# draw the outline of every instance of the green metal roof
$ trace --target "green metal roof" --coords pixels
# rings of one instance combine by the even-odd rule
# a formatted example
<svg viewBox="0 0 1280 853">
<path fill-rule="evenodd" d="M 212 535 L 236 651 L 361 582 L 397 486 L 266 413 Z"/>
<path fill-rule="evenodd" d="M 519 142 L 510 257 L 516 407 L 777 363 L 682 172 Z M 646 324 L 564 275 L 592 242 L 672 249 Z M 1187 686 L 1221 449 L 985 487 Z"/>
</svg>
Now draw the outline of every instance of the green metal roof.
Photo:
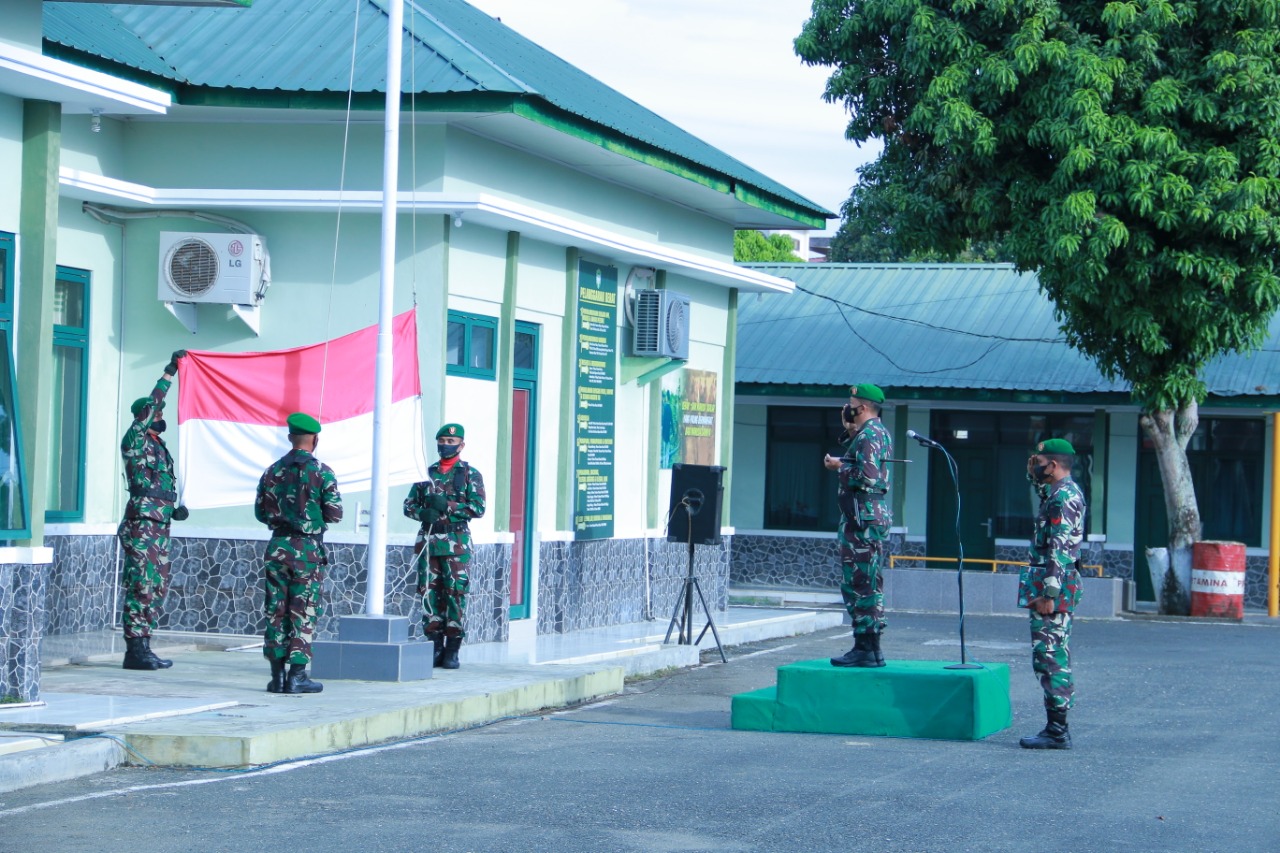
<svg viewBox="0 0 1280 853">
<path fill-rule="evenodd" d="M 345 97 L 350 79 L 353 92 L 363 96 L 386 93 L 386 11 L 371 0 L 314 0 L 256 0 L 249 10 L 45 2 L 43 21 L 46 53 L 136 79 L 171 92 L 176 104 L 279 106 L 333 106 L 337 100 L 298 98 L 300 94 L 336 93 Z M 420 111 L 481 112 L 508 111 L 734 196 L 742 203 L 818 228 L 832 213 L 664 119 L 525 38 L 496 19 L 460 0 L 434 0 L 429 4 L 406 0 L 402 90 L 407 104 Z M 381 102 L 364 96 L 362 106 L 381 109 Z M 353 33 L 356 45 L 354 70 L 352 64 Z"/>
<path fill-rule="evenodd" d="M 1059 329 L 1051 302 L 1040 292 L 1035 274 L 1017 272 L 1010 264 L 751 264 L 745 266 L 796 282 L 796 291 L 791 295 L 764 294 L 739 300 L 735 381 L 740 385 L 795 386 L 797 390 L 868 382 L 895 389 L 967 389 L 974 392 L 994 391 L 1100 395 L 1129 392 L 1127 383 L 1105 379 L 1091 361 L 1068 346 Z M 1272 317 L 1268 342 L 1252 355 L 1230 354 L 1214 360 L 1203 373 L 1211 396 L 1280 396 L 1280 317 Z"/>
</svg>

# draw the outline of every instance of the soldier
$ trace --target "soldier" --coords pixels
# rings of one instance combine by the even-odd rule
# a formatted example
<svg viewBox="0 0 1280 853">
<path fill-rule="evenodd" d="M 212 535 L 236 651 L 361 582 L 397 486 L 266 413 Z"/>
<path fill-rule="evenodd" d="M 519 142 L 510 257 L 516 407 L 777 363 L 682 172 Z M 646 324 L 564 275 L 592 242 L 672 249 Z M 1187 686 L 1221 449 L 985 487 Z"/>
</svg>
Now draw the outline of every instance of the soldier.
<svg viewBox="0 0 1280 853">
<path fill-rule="evenodd" d="M 305 670 L 311 659 L 311 643 L 320 609 L 320 595 L 327 556 L 323 541 L 324 530 L 344 516 L 335 473 L 313 456 L 322 427 L 315 418 L 299 411 L 286 418 L 292 450 L 270 466 L 259 480 L 255 505 L 255 517 L 273 531 L 265 552 L 264 588 L 267 623 L 264 635 L 264 655 L 270 663 L 272 676 L 267 692 L 293 694 L 320 693 L 324 685 L 311 679 Z"/>
<path fill-rule="evenodd" d="M 171 456 L 161 436 L 166 428 L 163 413 L 165 397 L 178 370 L 178 361 L 187 354 L 183 349 L 174 352 L 150 396 L 137 399 L 131 406 L 133 421 L 122 438 L 121 447 L 129 496 L 118 533 L 124 554 L 122 623 L 126 646 L 122 668 L 134 670 L 153 670 L 172 667 L 172 661 L 159 658 L 150 648 L 150 636 L 157 626 L 160 607 L 167 590 L 170 573 L 170 521 L 187 519 L 188 509 L 177 505 L 176 480 Z"/>
<path fill-rule="evenodd" d="M 1039 513 L 1035 521 L 1029 565 L 1024 571 L 1019 584 L 1019 605 L 1029 609 L 1032 649 L 1032 664 L 1042 686 L 1048 722 L 1038 735 L 1020 738 L 1020 746 L 1029 749 L 1071 749 L 1066 712 L 1074 705 L 1074 681 L 1070 663 L 1070 637 L 1073 613 L 1081 594 L 1079 554 L 1084 535 L 1085 503 L 1081 489 L 1070 477 L 1075 455 L 1074 447 L 1064 439 L 1055 438 L 1040 442 L 1030 461 L 1032 476 L 1042 497 Z"/>
<path fill-rule="evenodd" d="M 863 383 L 851 388 L 850 400 L 841 413 L 846 435 L 840 440 L 847 452 L 841 457 L 824 456 L 826 469 L 838 472 L 838 498 L 842 516 L 838 532 L 839 551 L 843 570 L 842 596 L 853 623 L 854 647 L 843 656 L 831 659 L 832 665 L 846 667 L 883 667 L 885 663 L 880 648 L 880 638 L 885 626 L 883 602 L 883 574 L 888 548 L 888 533 L 892 520 L 892 512 L 886 501 L 890 480 L 888 462 L 892 454 L 892 438 L 880 418 L 884 397 L 883 391 L 873 384 Z"/>
<path fill-rule="evenodd" d="M 484 516 L 486 499 L 482 474 L 460 458 L 466 432 L 460 424 L 450 423 L 441 427 L 436 434 L 439 461 L 430 466 L 428 480 L 413 484 L 402 507 L 405 515 L 421 522 L 415 546 L 417 573 L 417 593 L 422 596 L 424 634 L 434 644 L 434 665 L 448 669 L 459 669 L 458 651 L 465 633 L 463 622 L 469 585 L 468 565 L 471 554 L 470 520 Z"/>
</svg>

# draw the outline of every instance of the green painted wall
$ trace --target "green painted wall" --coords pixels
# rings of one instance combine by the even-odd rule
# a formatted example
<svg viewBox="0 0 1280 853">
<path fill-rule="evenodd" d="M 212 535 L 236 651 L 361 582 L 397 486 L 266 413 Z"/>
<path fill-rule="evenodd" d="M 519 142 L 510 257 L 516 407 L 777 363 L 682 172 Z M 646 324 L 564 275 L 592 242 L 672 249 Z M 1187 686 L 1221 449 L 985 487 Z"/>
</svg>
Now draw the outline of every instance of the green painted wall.
<svg viewBox="0 0 1280 853">
<path fill-rule="evenodd" d="M 734 475 L 731 486 L 731 525 L 737 530 L 759 530 L 764 528 L 764 514 L 767 447 L 767 406 L 759 404 L 749 398 L 739 398 L 735 404 L 733 453 Z"/>
<path fill-rule="evenodd" d="M 1136 486 L 1138 466 L 1139 431 L 1138 412 L 1129 411 L 1109 414 L 1108 455 L 1107 465 L 1106 532 L 1108 544 L 1112 546 L 1133 546 L 1135 530 Z"/>
</svg>

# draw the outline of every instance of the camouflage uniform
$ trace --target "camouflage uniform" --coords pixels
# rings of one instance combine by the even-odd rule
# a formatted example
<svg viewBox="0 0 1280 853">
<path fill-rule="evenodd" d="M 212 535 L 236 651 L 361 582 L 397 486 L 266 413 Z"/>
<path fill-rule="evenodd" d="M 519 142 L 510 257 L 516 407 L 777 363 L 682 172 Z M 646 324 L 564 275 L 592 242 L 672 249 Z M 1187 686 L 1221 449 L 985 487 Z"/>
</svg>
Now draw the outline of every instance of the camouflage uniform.
<svg viewBox="0 0 1280 853">
<path fill-rule="evenodd" d="M 170 523 L 177 499 L 173 461 L 163 441 L 148 431 L 164 406 L 165 395 L 171 386 L 170 380 L 161 378 L 125 433 L 121 445 L 129 496 L 124 517 L 117 531 L 124 555 L 122 624 L 125 638 L 149 638 L 157 626 L 160 606 L 167 590 L 170 573 Z"/>
<path fill-rule="evenodd" d="M 403 511 L 407 517 L 422 521 L 431 494 L 445 494 L 449 505 L 438 521 L 431 525 L 424 522 L 420 525 L 415 546 L 417 573 L 417 592 L 423 596 L 423 626 L 425 635 L 440 633 L 448 637 L 465 637 L 464 618 L 469 581 L 468 566 L 471 554 L 471 538 L 468 521 L 484 516 L 486 499 L 482 474 L 460 458 L 446 474 L 438 461 L 429 466 L 429 480 L 413 484 L 404 502 Z"/>
<path fill-rule="evenodd" d="M 328 525 L 338 522 L 344 516 L 335 473 L 306 450 L 294 449 L 271 465 L 260 478 L 255 505 L 255 518 L 272 528 L 272 536 L 266 548 L 264 584 L 267 624 L 264 635 L 264 656 L 270 661 L 284 660 L 293 665 L 307 666 L 311 657 L 311 644 L 316 622 L 321 612 L 320 595 L 327 556 L 322 537 Z"/>
<path fill-rule="evenodd" d="M 854 635 L 879 634 L 885 629 L 883 599 L 883 573 L 888 551 L 888 531 L 892 521 L 892 512 L 885 499 L 890 485 L 888 460 L 892 455 L 892 438 L 879 417 L 867 420 L 857 432 L 841 442 L 846 448 L 838 473 L 839 499 L 842 515 L 838 533 L 839 554 L 843 568 L 842 596 L 853 623 Z"/>
<path fill-rule="evenodd" d="M 1032 645 L 1032 663 L 1041 683 L 1046 708 L 1051 711 L 1066 711 L 1074 705 L 1074 681 L 1070 663 L 1070 637 L 1073 612 L 1081 596 L 1079 554 L 1084 535 L 1085 501 L 1079 487 L 1068 475 L 1040 492 L 1043 496 L 1035 525 L 1029 556 L 1031 565 L 1024 571 L 1020 581 L 1019 606 L 1028 607 L 1031 599 L 1048 597 L 1054 601 L 1054 612 L 1044 616 L 1029 608 Z"/>
</svg>

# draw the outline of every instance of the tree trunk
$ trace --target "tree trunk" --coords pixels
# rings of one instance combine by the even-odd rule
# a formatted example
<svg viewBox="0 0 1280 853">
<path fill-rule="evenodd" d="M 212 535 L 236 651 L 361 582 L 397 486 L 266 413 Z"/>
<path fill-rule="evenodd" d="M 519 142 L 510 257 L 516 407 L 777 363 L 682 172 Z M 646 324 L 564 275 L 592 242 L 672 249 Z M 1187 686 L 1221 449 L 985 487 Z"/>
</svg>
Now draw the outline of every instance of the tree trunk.
<svg viewBox="0 0 1280 853">
<path fill-rule="evenodd" d="M 1169 533 L 1169 566 L 1160 596 L 1160 612 L 1184 616 L 1189 613 L 1189 587 L 1192 544 L 1200 539 L 1202 528 L 1186 447 L 1198 424 L 1198 404 L 1192 402 L 1180 410 L 1168 409 L 1144 412 L 1139 419 L 1144 431 L 1153 443 L 1162 480 Z"/>
</svg>

